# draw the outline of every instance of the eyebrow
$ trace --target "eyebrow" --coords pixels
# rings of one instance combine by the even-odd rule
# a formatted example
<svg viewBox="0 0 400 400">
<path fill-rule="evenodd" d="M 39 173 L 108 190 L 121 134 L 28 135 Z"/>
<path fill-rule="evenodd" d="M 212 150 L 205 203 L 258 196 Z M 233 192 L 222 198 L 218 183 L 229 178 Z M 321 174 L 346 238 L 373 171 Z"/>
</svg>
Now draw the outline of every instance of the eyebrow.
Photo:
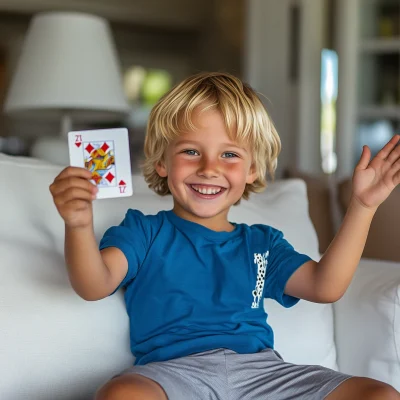
<svg viewBox="0 0 400 400">
<path fill-rule="evenodd" d="M 178 140 L 175 145 L 177 146 L 184 145 L 198 145 L 199 143 L 199 142 L 187 140 Z M 232 147 L 241 150 L 245 151 L 247 153 L 246 149 L 238 146 L 233 143 L 222 143 L 221 146 L 228 147 Z"/>
</svg>

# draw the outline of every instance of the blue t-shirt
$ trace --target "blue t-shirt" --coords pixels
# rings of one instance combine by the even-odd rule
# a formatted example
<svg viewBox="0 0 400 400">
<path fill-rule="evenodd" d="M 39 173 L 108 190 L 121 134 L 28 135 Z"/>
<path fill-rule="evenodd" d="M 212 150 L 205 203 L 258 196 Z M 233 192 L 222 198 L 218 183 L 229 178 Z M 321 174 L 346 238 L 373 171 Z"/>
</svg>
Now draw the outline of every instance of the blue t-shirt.
<svg viewBox="0 0 400 400">
<path fill-rule="evenodd" d="M 125 300 L 130 322 L 130 333 L 131 351 L 136 358 L 135 365 L 142 365 L 150 362 L 167 360 L 217 348 L 227 348 L 239 353 L 254 353 L 266 348 L 274 348 L 273 332 L 267 321 L 267 315 L 263 306 L 263 298 L 272 298 L 287 308 L 297 303 L 298 299 L 284 294 L 285 285 L 293 272 L 311 258 L 295 251 L 291 245 L 284 239 L 281 231 L 265 225 L 234 224 L 235 228 L 232 232 L 216 232 L 196 223 L 182 219 L 171 211 L 162 211 L 155 215 L 144 215 L 139 211 L 130 209 L 119 226 L 108 229 L 101 241 L 100 248 L 117 247 L 124 253 L 128 261 L 128 272 L 119 287 L 126 287 Z"/>
</svg>

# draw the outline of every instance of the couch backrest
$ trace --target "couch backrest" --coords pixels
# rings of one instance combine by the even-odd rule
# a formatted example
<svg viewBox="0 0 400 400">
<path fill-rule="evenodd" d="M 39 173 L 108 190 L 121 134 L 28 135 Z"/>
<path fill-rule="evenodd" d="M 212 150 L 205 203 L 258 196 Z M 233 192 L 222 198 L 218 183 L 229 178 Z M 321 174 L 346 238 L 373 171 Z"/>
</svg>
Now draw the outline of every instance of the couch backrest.
<svg viewBox="0 0 400 400">
<path fill-rule="evenodd" d="M 362 257 L 365 258 L 400 262 L 400 252 L 398 248 L 398 240 L 400 236 L 400 215 L 399 211 L 400 199 L 400 187 L 397 187 L 384 202 L 380 206 L 376 212 L 371 224 L 365 247 L 363 253 Z M 348 207 L 351 198 L 352 190 L 352 186 L 351 179 L 345 179 L 338 186 L 338 198 L 343 216 Z"/>
<path fill-rule="evenodd" d="M 128 340 L 128 322 L 121 292 L 97 302 L 87 302 L 78 297 L 70 287 L 63 259 L 64 225 L 54 206 L 48 187 L 62 168 L 23 157 L 11 157 L 0 154 L 0 186 L 1 190 L 0 213 L 0 319 L 1 323 L 0 332 L 0 398 L 11 399 L 33 398 L 48 399 L 90 399 L 98 386 L 132 363 Z M 277 350 L 289 361 L 303 363 L 318 363 L 334 368 L 337 363 L 333 335 L 331 306 L 301 302 L 294 308 L 288 310 L 271 301 L 266 301 L 271 325 L 275 331 Z M 281 230 L 297 250 L 319 259 L 317 237 L 309 217 L 305 183 L 300 180 L 287 180 L 270 184 L 265 193 L 252 196 L 251 200 L 231 209 L 230 220 L 240 222 L 270 224 Z M 154 213 L 161 209 L 169 209 L 173 205 L 170 197 L 161 198 L 149 190 L 141 177 L 135 176 L 133 180 L 134 196 L 127 198 L 94 201 L 94 223 L 97 240 L 109 226 L 119 224 L 128 208 L 137 208 L 146 213 Z"/>
</svg>

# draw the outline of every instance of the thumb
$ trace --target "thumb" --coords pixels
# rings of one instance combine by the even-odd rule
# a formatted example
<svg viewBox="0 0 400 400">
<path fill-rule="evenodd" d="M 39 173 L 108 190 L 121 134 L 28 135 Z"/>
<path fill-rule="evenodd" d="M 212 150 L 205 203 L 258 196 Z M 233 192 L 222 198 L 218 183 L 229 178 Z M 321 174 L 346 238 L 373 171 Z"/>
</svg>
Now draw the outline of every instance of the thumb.
<svg viewBox="0 0 400 400">
<path fill-rule="evenodd" d="M 371 155 L 371 152 L 368 146 L 366 145 L 364 145 L 362 151 L 359 162 L 357 164 L 355 169 L 358 170 L 363 170 L 367 168 L 369 164 Z"/>
</svg>

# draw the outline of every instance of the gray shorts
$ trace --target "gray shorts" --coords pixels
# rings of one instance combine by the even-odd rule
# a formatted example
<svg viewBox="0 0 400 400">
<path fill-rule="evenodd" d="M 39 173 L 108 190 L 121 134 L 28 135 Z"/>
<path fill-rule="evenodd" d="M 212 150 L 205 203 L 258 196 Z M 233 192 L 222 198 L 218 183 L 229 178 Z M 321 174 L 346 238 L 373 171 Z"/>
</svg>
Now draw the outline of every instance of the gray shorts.
<svg viewBox="0 0 400 400">
<path fill-rule="evenodd" d="M 241 354 L 225 349 L 217 349 L 194 354 L 188 356 L 167 361 L 150 363 L 142 366 L 134 366 L 123 372 L 123 374 L 140 374 L 153 380 L 162 386 L 170 400 L 292 400 L 322 400 L 339 385 L 351 376 L 319 366 L 297 365 L 284 362 L 278 353 L 271 349 L 267 349 L 255 354 Z"/>
</svg>

